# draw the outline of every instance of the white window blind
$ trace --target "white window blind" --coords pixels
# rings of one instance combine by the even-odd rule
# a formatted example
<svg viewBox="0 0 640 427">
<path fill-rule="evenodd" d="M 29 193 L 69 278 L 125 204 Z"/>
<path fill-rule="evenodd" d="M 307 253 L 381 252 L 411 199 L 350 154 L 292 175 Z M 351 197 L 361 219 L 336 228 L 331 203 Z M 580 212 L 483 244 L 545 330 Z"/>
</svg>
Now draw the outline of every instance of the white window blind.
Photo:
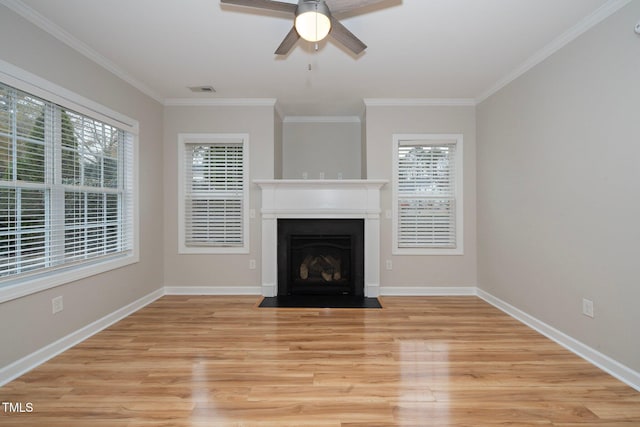
<svg viewBox="0 0 640 427">
<path fill-rule="evenodd" d="M 211 140 L 183 141 L 183 225 L 183 246 L 187 252 L 201 248 L 205 250 L 218 248 L 224 251 L 244 250 L 246 246 L 246 206 L 247 189 L 246 148 L 243 138 L 232 138 L 216 137 Z"/>
<path fill-rule="evenodd" d="M 62 142 L 60 149 L 61 167 L 61 180 L 64 191 L 64 239 L 65 245 L 64 252 L 67 260 L 82 260 L 125 251 L 132 247 L 132 215 L 131 204 L 128 200 L 132 191 L 132 177 L 125 165 L 131 162 L 132 150 L 131 136 L 125 132 L 112 126 L 67 110 L 61 110 Z"/>
<path fill-rule="evenodd" d="M 461 143 L 455 139 L 429 137 L 424 140 L 418 139 L 396 140 L 394 156 L 395 161 L 394 174 L 394 232 L 395 250 L 400 253 L 435 253 L 439 250 L 451 253 L 457 252 L 460 244 L 459 233 L 459 204 L 461 200 L 458 178 L 461 174 L 459 170 L 459 150 Z"/>
<path fill-rule="evenodd" d="M 108 257 L 131 253 L 133 246 L 133 136 L 124 130 L 72 111 L 9 86 L 0 83 L 0 285 L 21 277 L 82 263 L 93 262 Z"/>
</svg>

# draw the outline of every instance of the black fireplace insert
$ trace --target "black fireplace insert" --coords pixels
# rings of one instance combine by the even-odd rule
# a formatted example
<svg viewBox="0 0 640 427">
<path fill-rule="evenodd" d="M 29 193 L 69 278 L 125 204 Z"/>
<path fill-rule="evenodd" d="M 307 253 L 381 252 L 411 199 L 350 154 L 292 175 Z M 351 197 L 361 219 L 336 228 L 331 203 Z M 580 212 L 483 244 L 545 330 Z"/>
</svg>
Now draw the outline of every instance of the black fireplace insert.
<svg viewBox="0 0 640 427">
<path fill-rule="evenodd" d="M 278 268 L 278 296 L 297 295 L 344 295 L 364 297 L 364 219 L 278 219 L 278 252 L 277 256 Z"/>
</svg>

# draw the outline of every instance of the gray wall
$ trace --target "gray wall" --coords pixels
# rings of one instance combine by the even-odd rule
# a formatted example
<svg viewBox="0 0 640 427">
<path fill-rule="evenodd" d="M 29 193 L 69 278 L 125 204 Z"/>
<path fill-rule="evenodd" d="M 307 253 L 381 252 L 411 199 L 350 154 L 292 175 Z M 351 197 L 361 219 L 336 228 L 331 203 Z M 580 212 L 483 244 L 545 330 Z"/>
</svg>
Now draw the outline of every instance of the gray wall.
<svg viewBox="0 0 640 427">
<path fill-rule="evenodd" d="M 366 113 L 361 122 L 361 136 L 362 142 L 361 147 L 361 179 L 368 179 L 367 165 L 367 161 L 366 142 L 367 138 L 366 129 Z"/>
<path fill-rule="evenodd" d="M 640 349 L 638 330 L 640 323 L 640 265 L 638 261 L 640 233 L 640 40 L 632 29 L 640 16 L 640 1 L 634 1 L 478 106 L 478 219 L 479 287 L 633 369 L 640 372 Z M 583 297 L 594 301 L 595 319 L 581 315 Z"/>
<path fill-rule="evenodd" d="M 2 344 L 0 348 L 0 368 L 7 365 L 162 287 L 163 283 L 162 252 L 163 235 L 162 190 L 163 183 L 162 164 L 162 106 L 115 76 L 28 22 L 5 7 L 0 5 L 0 59 L 3 60 L 96 102 L 139 121 L 140 177 L 140 263 L 0 304 L 0 323 L 2 327 Z M 51 315 L 51 299 L 60 295 L 64 296 L 64 311 Z"/>
<path fill-rule="evenodd" d="M 276 108 L 274 116 L 274 179 L 283 179 L 283 118 Z"/>
<path fill-rule="evenodd" d="M 287 179 L 303 179 L 303 172 L 307 173 L 309 179 L 319 179 L 321 171 L 326 179 L 337 179 L 340 172 L 343 179 L 362 179 L 361 160 L 361 149 L 362 145 L 361 126 L 360 121 L 342 122 L 313 121 L 307 122 L 290 122 L 285 119 L 283 130 L 283 169 L 282 178 Z"/>
<path fill-rule="evenodd" d="M 476 185 L 475 156 L 476 144 L 475 111 L 473 106 L 451 107 L 403 107 L 367 106 L 366 115 L 366 148 L 367 161 L 366 170 L 368 179 L 389 179 L 389 184 L 383 187 L 381 194 L 381 202 L 383 213 L 381 223 L 381 287 L 476 287 Z M 415 133 L 456 134 L 463 134 L 464 166 L 464 182 L 463 186 L 464 208 L 464 255 L 456 256 L 392 256 L 392 221 L 383 212 L 392 209 L 392 159 L 393 135 L 398 133 L 411 134 Z M 386 260 L 392 260 L 393 270 L 386 270 L 385 266 Z"/>
<path fill-rule="evenodd" d="M 164 244 L 164 265 L 165 285 L 173 287 L 196 286 L 241 287 L 259 287 L 261 283 L 260 276 L 261 241 L 260 200 L 261 193 L 258 185 L 250 184 L 250 209 L 254 209 L 256 213 L 255 218 L 250 219 L 250 254 L 217 255 L 199 254 L 178 254 L 178 156 L 178 133 L 249 133 L 249 179 L 274 179 L 274 138 L 274 108 L 269 106 L 225 107 L 211 107 L 166 107 L 164 121 L 164 218 L 165 239 Z M 256 269 L 249 269 L 250 259 L 256 260 Z"/>
</svg>

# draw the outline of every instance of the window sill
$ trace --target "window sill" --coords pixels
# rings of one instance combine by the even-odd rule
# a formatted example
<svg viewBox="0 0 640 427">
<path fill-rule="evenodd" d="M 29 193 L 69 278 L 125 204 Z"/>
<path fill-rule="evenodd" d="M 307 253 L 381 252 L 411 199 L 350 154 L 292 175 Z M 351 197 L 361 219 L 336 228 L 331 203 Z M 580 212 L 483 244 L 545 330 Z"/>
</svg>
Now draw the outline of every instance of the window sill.
<svg viewBox="0 0 640 427">
<path fill-rule="evenodd" d="M 405 249 L 395 248 L 392 251 L 392 255 L 408 255 L 431 256 L 461 256 L 465 254 L 462 248 L 450 249 L 425 249 L 409 248 Z"/>
<path fill-rule="evenodd" d="M 228 255 L 239 254 L 249 254 L 250 252 L 249 247 L 186 247 L 182 245 L 178 249 L 178 254 L 190 254 L 221 255 L 230 254 Z"/>
</svg>

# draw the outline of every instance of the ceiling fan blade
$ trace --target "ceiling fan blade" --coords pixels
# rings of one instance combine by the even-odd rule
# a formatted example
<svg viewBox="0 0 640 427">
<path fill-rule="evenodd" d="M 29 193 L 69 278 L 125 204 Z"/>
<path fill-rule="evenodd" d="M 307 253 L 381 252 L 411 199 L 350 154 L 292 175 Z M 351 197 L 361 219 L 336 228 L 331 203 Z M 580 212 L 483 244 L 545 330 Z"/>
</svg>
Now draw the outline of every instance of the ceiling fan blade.
<svg viewBox="0 0 640 427">
<path fill-rule="evenodd" d="M 264 9 L 286 12 L 295 13 L 298 4 L 293 4 L 279 1 L 263 0 L 221 0 L 221 3 Z"/>
<path fill-rule="evenodd" d="M 291 31 L 287 34 L 282 42 L 275 52 L 276 55 L 286 55 L 293 47 L 300 37 L 295 28 L 296 27 L 292 27 Z"/>
<path fill-rule="evenodd" d="M 337 20 L 332 15 L 331 20 L 331 29 L 329 34 L 336 40 L 357 55 L 359 54 L 368 47 Z"/>
<path fill-rule="evenodd" d="M 329 8 L 331 12 L 337 14 L 368 6 L 384 1 L 386 0 L 325 0 L 325 2 Z"/>
</svg>

